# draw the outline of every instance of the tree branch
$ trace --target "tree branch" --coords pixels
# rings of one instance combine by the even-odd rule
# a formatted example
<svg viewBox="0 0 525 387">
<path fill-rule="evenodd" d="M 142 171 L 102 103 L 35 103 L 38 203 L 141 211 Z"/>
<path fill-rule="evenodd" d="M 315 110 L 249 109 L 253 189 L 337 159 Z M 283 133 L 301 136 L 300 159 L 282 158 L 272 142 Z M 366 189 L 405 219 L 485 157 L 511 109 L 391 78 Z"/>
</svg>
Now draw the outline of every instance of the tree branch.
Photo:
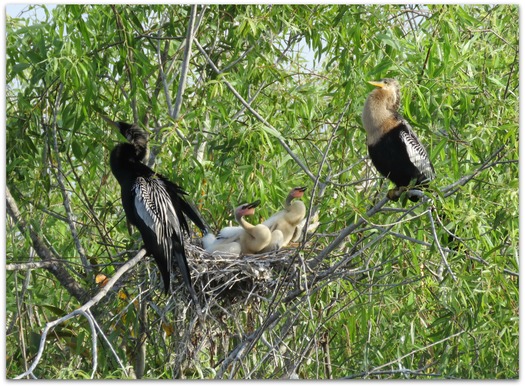
<svg viewBox="0 0 525 387">
<path fill-rule="evenodd" d="M 34 249 L 42 261 L 49 262 L 57 262 L 57 259 L 30 225 L 26 224 L 22 218 L 15 201 L 10 192 L 9 187 L 6 186 L 6 207 L 7 211 L 23 235 L 29 234 Z M 74 278 L 62 267 L 52 263 L 47 269 L 56 277 L 64 288 L 74 297 L 80 302 L 85 302 L 88 296 L 84 289 L 82 289 Z"/>
<path fill-rule="evenodd" d="M 192 44 L 194 39 L 194 29 L 196 17 L 196 10 L 198 5 L 194 4 L 195 5 L 191 5 L 190 15 L 188 25 L 186 38 L 186 42 L 183 60 L 181 70 L 181 74 L 176 98 L 173 110 L 171 114 L 171 117 L 176 120 L 179 115 L 182 103 L 182 97 L 185 89 L 189 60 L 190 62 Z"/>
<path fill-rule="evenodd" d="M 96 370 L 97 363 L 96 340 L 96 331 L 92 315 L 90 313 L 90 308 L 96 305 L 112 288 L 119 279 L 124 274 L 142 260 L 142 259 L 146 254 L 146 249 L 141 249 L 134 258 L 128 261 L 117 270 L 114 275 L 100 291 L 91 299 L 83 305 L 69 314 L 58 319 L 47 323 L 40 339 L 40 344 L 38 352 L 30 368 L 25 372 L 15 377 L 15 379 L 20 379 L 28 375 L 32 374 L 38 365 L 42 357 L 45 347 L 47 335 L 54 327 L 78 315 L 86 317 L 90 325 L 92 333 L 93 357 L 93 369 L 92 378 Z"/>
</svg>

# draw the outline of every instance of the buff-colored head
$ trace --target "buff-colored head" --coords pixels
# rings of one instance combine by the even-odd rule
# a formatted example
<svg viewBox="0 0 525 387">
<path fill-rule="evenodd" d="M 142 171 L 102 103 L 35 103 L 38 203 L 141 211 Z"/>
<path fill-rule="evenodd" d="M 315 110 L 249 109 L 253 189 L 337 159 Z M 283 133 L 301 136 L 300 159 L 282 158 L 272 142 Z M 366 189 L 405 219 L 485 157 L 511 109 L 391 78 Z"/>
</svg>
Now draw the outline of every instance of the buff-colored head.
<svg viewBox="0 0 525 387">
<path fill-rule="evenodd" d="M 260 204 L 260 200 L 250 203 L 246 203 L 241 205 L 236 208 L 235 213 L 236 218 L 239 218 L 245 216 L 253 215 L 255 212 L 255 208 Z"/>
<path fill-rule="evenodd" d="M 370 145 L 374 144 L 387 132 L 395 127 L 399 122 L 399 115 L 397 111 L 400 105 L 400 92 L 399 83 L 394 79 L 390 78 L 386 78 L 379 81 L 369 81 L 369 83 L 377 87 L 369 95 L 364 106 L 362 116 L 363 125 L 367 133 L 367 144 Z"/>
</svg>

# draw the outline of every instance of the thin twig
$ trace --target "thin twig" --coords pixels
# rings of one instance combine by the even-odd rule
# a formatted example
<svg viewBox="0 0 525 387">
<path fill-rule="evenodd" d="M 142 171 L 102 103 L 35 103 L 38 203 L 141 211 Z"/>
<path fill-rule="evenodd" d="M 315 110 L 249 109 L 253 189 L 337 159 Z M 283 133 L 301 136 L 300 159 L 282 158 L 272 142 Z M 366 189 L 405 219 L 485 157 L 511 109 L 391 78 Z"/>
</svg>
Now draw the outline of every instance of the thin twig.
<svg viewBox="0 0 525 387">
<path fill-rule="evenodd" d="M 445 253 L 442 248 L 437 234 L 435 225 L 434 220 L 432 215 L 432 211 L 429 211 L 428 214 L 429 219 L 432 232 L 434 239 L 434 241 L 441 256 L 442 260 L 442 262 L 445 266 L 452 278 L 455 282 L 457 281 L 457 277 L 456 277 L 447 261 Z"/>
<path fill-rule="evenodd" d="M 39 262 L 33 262 L 6 264 L 4 268 L 8 271 L 14 271 L 29 270 L 43 268 L 48 268 L 64 262 L 60 260 L 56 260 L 52 259 L 54 260 Z"/>
<path fill-rule="evenodd" d="M 424 347 L 416 349 L 407 354 L 404 355 L 397 358 L 396 359 L 384 364 L 373 368 L 367 372 L 367 375 L 371 373 L 376 372 L 382 368 L 398 363 L 405 358 L 413 355 L 417 353 L 428 349 L 439 344 L 447 341 L 453 338 L 461 335 L 467 331 L 462 330 L 461 331 L 449 336 L 445 338 L 432 343 Z"/>
<path fill-rule="evenodd" d="M 505 148 L 504 144 L 488 157 L 472 174 L 462 177 L 455 182 L 451 184 L 440 189 L 444 197 L 448 197 L 457 191 L 459 187 L 464 185 L 475 177 L 484 170 L 491 167 L 490 162 L 497 157 L 501 158 L 500 154 Z"/>
<path fill-rule="evenodd" d="M 356 223 L 350 225 L 343 229 L 335 239 L 317 255 L 318 256 L 309 263 L 310 268 L 317 266 L 321 262 L 336 248 L 340 245 L 347 236 L 360 226 L 366 222 L 365 218 L 369 217 L 380 211 L 383 206 L 390 200 L 386 196 L 370 209 L 366 212 L 365 217 L 360 217 Z"/>
<path fill-rule="evenodd" d="M 172 102 L 171 97 L 169 92 L 169 88 L 164 71 L 164 66 L 163 59 L 160 46 L 161 42 L 159 39 L 156 43 L 157 56 L 159 72 L 160 80 L 162 84 L 167 105 L 168 112 L 172 112 Z M 166 14 L 164 14 L 160 24 L 163 24 Z M 159 38 L 162 30 L 159 28 L 158 34 Z"/>
<path fill-rule="evenodd" d="M 55 104 L 53 115 L 53 122 L 51 126 L 52 130 L 54 152 L 56 156 L 56 165 L 58 170 L 57 175 L 57 180 L 62 194 L 64 207 L 66 214 L 68 223 L 75 245 L 80 257 L 80 259 L 88 275 L 92 274 L 92 268 L 86 256 L 85 251 L 81 243 L 76 229 L 75 222 L 76 217 L 73 213 L 70 202 L 63 180 L 64 173 L 62 167 L 61 158 L 58 146 L 57 132 L 56 128 L 57 124 L 57 114 L 59 110 L 58 106 L 62 95 L 63 85 L 61 82 Z"/>
</svg>

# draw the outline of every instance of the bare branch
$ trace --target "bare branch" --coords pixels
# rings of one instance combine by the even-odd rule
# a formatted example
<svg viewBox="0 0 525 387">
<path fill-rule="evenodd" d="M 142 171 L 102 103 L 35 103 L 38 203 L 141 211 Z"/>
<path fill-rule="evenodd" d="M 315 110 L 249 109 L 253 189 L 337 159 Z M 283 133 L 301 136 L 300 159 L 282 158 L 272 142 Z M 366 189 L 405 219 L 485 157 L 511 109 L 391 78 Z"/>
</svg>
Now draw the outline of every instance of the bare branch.
<svg viewBox="0 0 525 387">
<path fill-rule="evenodd" d="M 365 218 L 369 217 L 380 211 L 383 206 L 390 200 L 386 196 L 381 200 L 376 205 L 366 212 L 365 217 L 360 218 L 356 223 L 350 225 L 343 229 L 335 239 L 317 255 L 317 257 L 309 263 L 309 267 L 312 268 L 316 266 L 326 258 L 334 249 L 338 247 L 347 236 L 360 226 L 366 222 Z"/>
<path fill-rule="evenodd" d="M 466 184 L 484 170 L 491 167 L 491 161 L 496 158 L 499 160 L 502 156 L 501 153 L 505 148 L 505 146 L 501 146 L 482 163 L 472 174 L 465 176 L 461 177 L 460 179 L 453 183 L 447 186 L 440 189 L 440 190 L 444 195 L 444 197 L 448 197 L 454 193 L 458 190 L 460 186 L 462 186 Z"/>
<path fill-rule="evenodd" d="M 50 261 L 38 262 L 32 262 L 12 264 L 6 264 L 5 268 L 9 271 L 25 270 L 29 270 L 43 268 L 49 268 L 55 266 L 55 265 L 64 263 L 64 261 L 60 260 L 54 260 L 54 259 Z"/>
<path fill-rule="evenodd" d="M 172 112 L 172 104 L 171 97 L 169 92 L 169 88 L 164 71 L 163 66 L 164 68 L 163 57 L 161 51 L 160 45 L 162 41 L 160 39 L 156 42 L 157 56 L 159 71 L 160 80 L 163 86 L 165 96 L 167 104 L 168 112 Z M 160 24 L 164 24 L 164 19 L 166 14 L 164 14 Z M 161 29 L 158 30 L 158 35 L 160 38 Z"/>
<path fill-rule="evenodd" d="M 194 4 L 191 7 L 190 14 L 187 31 L 185 48 L 181 71 L 181 74 L 176 98 L 173 110 L 171 114 L 171 117 L 176 120 L 178 118 L 182 104 L 182 96 L 184 92 L 188 70 L 188 65 L 190 60 L 192 44 L 194 39 L 194 29 L 196 17 L 196 10 L 198 5 Z"/>
</svg>

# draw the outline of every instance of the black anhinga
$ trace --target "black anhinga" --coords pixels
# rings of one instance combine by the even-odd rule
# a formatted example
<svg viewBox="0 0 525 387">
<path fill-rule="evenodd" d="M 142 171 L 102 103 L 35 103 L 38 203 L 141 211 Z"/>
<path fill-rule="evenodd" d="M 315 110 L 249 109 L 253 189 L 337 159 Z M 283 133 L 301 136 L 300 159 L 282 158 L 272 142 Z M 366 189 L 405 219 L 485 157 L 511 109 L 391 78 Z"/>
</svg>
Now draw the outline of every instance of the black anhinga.
<svg viewBox="0 0 525 387">
<path fill-rule="evenodd" d="M 390 190 L 388 196 L 392 200 L 398 200 L 401 193 L 413 182 L 418 186 L 424 186 L 435 178 L 435 171 L 426 151 L 409 124 L 398 112 L 400 104 L 400 89 L 399 84 L 395 79 L 385 78 L 378 82 L 374 81 L 368 82 L 379 88 L 372 90 L 365 103 L 362 115 L 363 124 L 367 134 L 367 144 L 370 157 L 377 170 L 384 176 L 391 180 L 396 186 L 396 190 Z M 411 195 L 410 191 L 406 193 L 410 200 L 415 201 L 420 200 L 417 196 Z"/>
<path fill-rule="evenodd" d="M 110 164 L 112 172 L 121 186 L 122 203 L 124 208 L 127 220 L 140 231 L 147 252 L 153 256 L 161 273 L 166 294 L 170 289 L 170 273 L 175 262 L 178 266 L 184 281 L 196 306 L 199 306 L 197 296 L 193 288 L 184 247 L 184 232 L 189 233 L 189 228 L 184 215 L 189 217 L 206 235 L 207 228 L 198 211 L 184 197 L 185 193 L 180 187 L 163 176 L 155 172 L 141 161 L 146 157 L 148 138 L 147 134 L 136 125 L 122 122 L 115 122 L 105 119 L 117 127 L 130 143 L 119 143 L 112 151 L 110 157 Z"/>
</svg>

